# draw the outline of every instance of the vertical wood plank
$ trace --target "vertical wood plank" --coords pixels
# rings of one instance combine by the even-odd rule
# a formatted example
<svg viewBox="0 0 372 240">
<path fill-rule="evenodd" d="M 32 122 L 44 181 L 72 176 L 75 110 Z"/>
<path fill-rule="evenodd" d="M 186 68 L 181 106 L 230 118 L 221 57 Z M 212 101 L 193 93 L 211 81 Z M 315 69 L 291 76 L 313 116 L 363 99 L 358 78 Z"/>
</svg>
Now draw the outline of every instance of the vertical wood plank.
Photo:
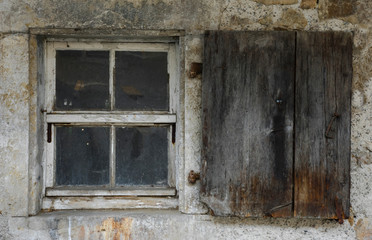
<svg viewBox="0 0 372 240">
<path fill-rule="evenodd" d="M 352 37 L 350 33 L 331 32 L 321 33 L 297 32 L 296 63 L 295 124 L 295 197 L 294 215 L 300 217 L 345 218 L 349 217 L 350 161 L 350 113 L 352 66 Z M 335 113 L 340 116 L 333 120 L 333 125 L 329 127 L 332 117 Z M 330 128 L 329 137 L 325 136 L 328 127 Z"/>
<path fill-rule="evenodd" d="M 294 72 L 295 61 L 295 32 L 222 32 L 210 32 L 205 36 L 202 93 L 203 117 L 203 137 L 201 184 L 201 196 L 203 201 L 218 215 L 287 217 L 292 215 L 293 162 Z"/>
</svg>

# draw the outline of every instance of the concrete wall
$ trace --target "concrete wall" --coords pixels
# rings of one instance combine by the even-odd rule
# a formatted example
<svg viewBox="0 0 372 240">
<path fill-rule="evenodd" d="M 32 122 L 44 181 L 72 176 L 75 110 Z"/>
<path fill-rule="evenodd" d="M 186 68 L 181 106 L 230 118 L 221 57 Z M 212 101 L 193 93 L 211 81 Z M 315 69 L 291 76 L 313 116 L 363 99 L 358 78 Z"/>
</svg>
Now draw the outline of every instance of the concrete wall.
<svg viewBox="0 0 372 240">
<path fill-rule="evenodd" d="M 0 183 L 0 239 L 228 239 L 372 239 L 372 50 L 372 0 L 166 0 L 79 0 L 0 0 Z M 38 103 L 42 95 L 36 90 L 43 87 L 36 81 L 42 74 L 37 69 L 37 61 L 42 57 L 35 55 L 36 41 L 29 33 L 29 28 L 70 28 L 83 29 L 169 30 L 176 29 L 183 30 L 185 34 L 180 43 L 184 56 L 181 62 L 181 81 L 184 85 L 184 91 L 181 95 L 185 110 L 184 133 L 179 134 L 184 140 L 184 148 L 179 151 L 183 156 L 180 179 L 190 170 L 199 170 L 201 122 L 200 117 L 201 78 L 188 78 L 186 74 L 192 61 L 201 62 L 204 30 L 319 30 L 354 31 L 352 116 L 351 197 L 352 217 L 342 225 L 331 220 L 271 219 L 254 219 L 220 218 L 202 214 L 207 211 L 198 200 L 198 185 L 192 186 L 180 181 L 180 210 L 66 211 L 34 214 L 39 211 L 41 170 L 40 128 L 42 124 L 38 118 Z"/>
</svg>

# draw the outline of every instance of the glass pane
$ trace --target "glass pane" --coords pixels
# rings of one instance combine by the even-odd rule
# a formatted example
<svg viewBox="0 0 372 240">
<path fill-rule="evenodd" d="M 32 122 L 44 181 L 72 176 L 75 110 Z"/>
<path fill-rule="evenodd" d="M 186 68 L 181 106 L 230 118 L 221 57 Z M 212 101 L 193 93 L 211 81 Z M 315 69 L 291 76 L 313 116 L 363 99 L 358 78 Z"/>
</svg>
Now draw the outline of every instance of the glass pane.
<svg viewBox="0 0 372 240">
<path fill-rule="evenodd" d="M 163 52 L 125 52 L 121 51 L 115 53 L 115 108 L 121 110 L 159 110 L 168 111 L 168 86 L 169 80 L 167 68 L 167 53 Z"/>
<path fill-rule="evenodd" d="M 102 110 L 110 108 L 109 87 L 109 51 L 56 51 L 56 110 Z"/>
<path fill-rule="evenodd" d="M 167 185 L 168 167 L 168 154 L 167 127 L 120 127 L 116 129 L 116 185 Z"/>
<path fill-rule="evenodd" d="M 109 163 L 110 127 L 69 127 L 59 126 L 56 130 L 56 185 L 101 185 L 109 183 Z"/>
</svg>

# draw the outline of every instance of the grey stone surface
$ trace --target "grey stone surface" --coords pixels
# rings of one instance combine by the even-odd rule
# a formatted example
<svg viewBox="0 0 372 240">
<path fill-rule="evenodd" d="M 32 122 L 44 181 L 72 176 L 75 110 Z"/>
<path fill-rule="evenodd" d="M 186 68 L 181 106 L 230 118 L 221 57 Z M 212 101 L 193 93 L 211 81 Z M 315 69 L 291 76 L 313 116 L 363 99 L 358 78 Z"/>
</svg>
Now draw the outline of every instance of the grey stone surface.
<svg viewBox="0 0 372 240">
<path fill-rule="evenodd" d="M 4 215 L 21 216 L 27 215 L 28 197 L 28 142 L 29 110 L 28 106 L 29 96 L 28 71 L 28 36 L 25 34 L 17 34 L 15 35 L 6 35 L 0 38 L 0 103 L 0 136 L 0 166 L 0 177 L 1 181 L 0 188 L 0 214 Z"/>
<path fill-rule="evenodd" d="M 182 214 L 177 211 L 135 210 L 137 211 L 77 211 L 42 214 L 36 217 L 11 219 L 9 223 L 9 230 L 12 234 L 11 239 L 23 239 L 27 240 L 40 239 L 158 239 L 194 239 L 198 240 L 211 239 L 336 239 L 355 239 L 355 231 L 347 221 L 343 226 L 332 220 L 308 220 L 286 219 L 247 219 L 216 217 L 203 215 L 195 216 Z"/>
</svg>

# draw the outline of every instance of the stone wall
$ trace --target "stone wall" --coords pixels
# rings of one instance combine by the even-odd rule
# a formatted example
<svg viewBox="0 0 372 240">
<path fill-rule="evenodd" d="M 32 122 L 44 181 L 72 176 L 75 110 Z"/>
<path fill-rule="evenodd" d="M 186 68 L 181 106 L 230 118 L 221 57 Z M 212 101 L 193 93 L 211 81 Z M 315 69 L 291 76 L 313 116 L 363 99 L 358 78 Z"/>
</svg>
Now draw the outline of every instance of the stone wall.
<svg viewBox="0 0 372 240">
<path fill-rule="evenodd" d="M 37 0 L 0 0 L 0 180 L 0 239 L 212 239 L 372 239 L 372 49 L 372 1 L 368 0 L 163 0 L 87 0 L 83 1 Z M 29 33 L 32 28 L 72 28 L 77 30 L 92 29 L 106 31 L 113 29 L 140 30 L 182 30 L 186 34 L 180 43 L 185 58 L 181 63 L 181 81 L 184 85 L 184 92 L 181 96 L 185 103 L 184 150 L 183 174 L 192 169 L 198 171 L 200 161 L 200 127 L 201 78 L 188 78 L 187 72 L 191 62 L 201 62 L 204 30 L 293 30 L 316 31 L 354 31 L 352 114 L 351 199 L 352 217 L 342 225 L 332 220 L 270 219 L 253 219 L 223 218 L 204 215 L 206 211 L 197 199 L 198 185 L 180 184 L 180 211 L 140 210 L 132 211 L 73 211 L 42 213 L 28 217 L 38 212 L 40 184 L 40 175 L 36 166 L 40 158 L 38 138 L 38 106 L 37 82 L 33 81 L 38 77 L 35 51 L 36 43 Z"/>
</svg>

